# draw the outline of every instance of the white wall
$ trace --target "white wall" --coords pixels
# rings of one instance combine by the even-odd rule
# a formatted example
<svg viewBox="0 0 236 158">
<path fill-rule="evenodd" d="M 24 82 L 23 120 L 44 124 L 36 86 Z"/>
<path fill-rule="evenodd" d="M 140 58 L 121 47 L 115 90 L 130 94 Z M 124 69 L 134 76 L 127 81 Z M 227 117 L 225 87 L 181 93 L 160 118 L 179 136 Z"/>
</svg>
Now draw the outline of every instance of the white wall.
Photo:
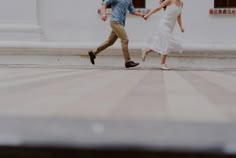
<svg viewBox="0 0 236 158">
<path fill-rule="evenodd" d="M 40 26 L 38 25 L 37 14 L 37 1 L 35 0 L 0 0 L 0 39 L 1 41 L 14 40 L 29 40 L 31 41 L 40 40 Z"/>
<path fill-rule="evenodd" d="M 105 22 L 100 20 L 100 15 L 96 12 L 101 6 L 101 1 L 97 0 L 95 1 L 61 0 L 40 0 L 40 24 L 42 25 L 44 33 L 44 39 L 48 41 L 64 41 L 77 42 L 81 43 L 85 45 L 90 45 L 94 46 L 100 43 L 106 39 L 110 32 L 109 21 Z M 154 27 L 151 25 L 146 25 L 145 21 L 139 17 L 129 15 L 127 19 L 127 24 L 126 28 L 132 42 L 133 43 L 143 43 L 145 39 L 147 31 L 145 31 L 146 27 Z M 151 0 L 148 4 L 150 5 Z"/>
<path fill-rule="evenodd" d="M 88 0 L 84 1 L 78 0 L 39 0 L 40 16 L 40 24 L 42 25 L 44 33 L 44 40 L 51 41 L 79 42 L 83 45 L 95 46 L 105 40 L 110 31 L 109 22 L 105 22 L 101 21 L 99 16 L 97 13 L 97 9 L 101 7 L 101 2 L 98 0 L 94 1 Z M 185 44 L 201 45 L 210 44 L 236 44 L 236 39 L 233 34 L 236 34 L 235 25 L 236 27 L 236 16 L 224 15 L 208 15 L 209 9 L 213 7 L 213 0 L 184 0 L 183 21 L 186 32 L 182 35 L 177 28 L 176 31 L 177 37 Z M 150 34 L 156 27 L 159 20 L 163 13 L 161 12 L 153 16 L 150 20 L 146 22 L 138 17 L 136 17 L 129 15 L 127 19 L 127 30 L 130 40 L 131 45 L 143 45 Z M 153 8 L 159 4 L 159 0 L 147 0 L 147 8 Z"/>
<path fill-rule="evenodd" d="M 183 11 L 183 17 L 186 30 L 186 32 L 182 38 L 185 43 L 196 43 L 203 44 L 210 43 L 217 44 L 221 43 L 236 44 L 236 38 L 234 38 L 234 35 L 236 35 L 236 29 L 235 31 L 236 21 L 236 16 L 234 15 L 210 15 L 208 14 L 209 10 L 209 8 L 213 8 L 214 0 L 184 0 L 185 4 L 185 7 Z"/>
<path fill-rule="evenodd" d="M 40 23 L 43 28 L 44 36 L 44 40 L 51 41 L 67 41 L 71 42 L 72 41 L 86 43 L 95 43 L 101 40 L 107 36 L 103 35 L 107 32 L 106 28 L 109 29 L 108 25 L 102 23 L 99 19 L 99 15 L 97 14 L 97 10 L 100 6 L 101 2 L 97 1 L 85 0 L 87 1 L 77 0 L 40 0 L 39 3 L 40 13 L 39 11 Z M 98 37 L 102 35 L 104 37 Z"/>
<path fill-rule="evenodd" d="M 37 38 L 26 38 L 30 31 L 40 36 L 40 27 L 42 27 L 41 41 L 45 41 L 73 43 L 79 43 L 80 46 L 91 47 L 95 47 L 106 39 L 110 32 L 109 22 L 102 22 L 96 10 L 101 7 L 101 0 L 0 0 L 1 5 L 0 8 L 0 40 L 8 39 L 12 38 L 16 40 L 34 40 Z M 234 36 L 236 33 L 235 29 L 236 23 L 236 16 L 228 15 L 209 15 L 209 8 L 213 7 L 213 0 L 184 0 L 183 21 L 186 31 L 184 34 L 180 33 L 178 28 L 176 26 L 176 32 L 177 38 L 187 45 L 197 45 L 197 46 L 213 44 L 236 44 L 236 39 Z M 128 15 L 126 27 L 130 40 L 131 47 L 142 47 L 151 33 L 155 30 L 158 23 L 164 11 L 156 14 L 147 21 L 145 21 L 139 17 Z M 153 8 L 159 4 L 159 0 L 147 0 L 147 8 Z M 24 38 L 18 38 L 14 33 L 14 36 L 9 35 L 15 30 L 18 34 L 23 32 Z M 15 29 L 8 29 L 15 26 Z M 116 46 L 120 45 L 118 41 Z"/>
</svg>

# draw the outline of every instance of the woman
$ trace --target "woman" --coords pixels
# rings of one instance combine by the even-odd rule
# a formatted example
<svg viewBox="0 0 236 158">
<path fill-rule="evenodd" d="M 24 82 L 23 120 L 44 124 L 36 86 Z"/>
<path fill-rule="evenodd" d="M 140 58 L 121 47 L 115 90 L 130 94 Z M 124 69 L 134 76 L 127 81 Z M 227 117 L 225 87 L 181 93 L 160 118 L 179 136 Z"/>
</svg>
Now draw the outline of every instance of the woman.
<svg viewBox="0 0 236 158">
<path fill-rule="evenodd" d="M 174 30 L 177 21 L 179 25 L 181 31 L 184 32 L 184 29 L 182 25 L 182 21 L 181 14 L 183 6 L 183 2 L 180 0 L 161 0 L 161 2 L 160 6 L 144 16 L 145 21 L 146 20 L 153 14 L 159 11 L 164 8 L 165 10 L 164 16 L 162 18 L 160 22 L 159 27 L 152 37 L 150 39 L 148 42 L 148 49 L 143 49 L 142 52 L 142 60 L 145 61 L 146 55 L 151 52 L 156 52 L 160 54 L 161 54 L 161 69 L 165 70 L 169 70 L 170 69 L 166 64 L 166 59 L 168 54 L 173 51 L 182 52 L 183 50 L 181 45 L 174 39 L 172 34 Z"/>
</svg>

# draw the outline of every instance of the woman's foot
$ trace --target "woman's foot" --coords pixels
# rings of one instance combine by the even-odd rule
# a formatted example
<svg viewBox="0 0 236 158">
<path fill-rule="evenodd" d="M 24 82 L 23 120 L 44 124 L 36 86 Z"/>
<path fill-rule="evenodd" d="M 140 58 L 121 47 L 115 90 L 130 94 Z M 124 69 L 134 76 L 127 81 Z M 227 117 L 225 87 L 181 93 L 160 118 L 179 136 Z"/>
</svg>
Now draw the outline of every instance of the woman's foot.
<svg viewBox="0 0 236 158">
<path fill-rule="evenodd" d="M 142 50 L 142 54 L 141 57 L 143 62 L 144 62 L 148 53 L 148 50 L 143 48 Z"/>
<path fill-rule="evenodd" d="M 161 69 L 164 70 L 170 70 L 172 69 L 165 64 L 161 64 Z"/>
</svg>

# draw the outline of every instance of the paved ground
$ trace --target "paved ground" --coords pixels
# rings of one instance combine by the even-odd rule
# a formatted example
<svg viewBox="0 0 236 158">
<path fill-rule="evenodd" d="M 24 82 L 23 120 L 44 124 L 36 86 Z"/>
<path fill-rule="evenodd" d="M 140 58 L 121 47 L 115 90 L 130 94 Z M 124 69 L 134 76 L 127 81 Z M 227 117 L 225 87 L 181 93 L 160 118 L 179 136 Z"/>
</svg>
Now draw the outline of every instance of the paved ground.
<svg viewBox="0 0 236 158">
<path fill-rule="evenodd" d="M 232 122 L 236 121 L 236 108 L 235 104 L 236 88 L 236 68 L 219 69 L 189 68 L 176 68 L 171 71 L 161 71 L 156 63 L 152 63 L 132 69 L 126 70 L 123 65 L 122 60 L 118 58 L 113 58 L 113 60 L 103 61 L 103 65 L 91 66 L 86 59 L 82 59 L 84 64 L 78 65 L 69 64 L 47 65 L 43 63 L 39 64 L 30 65 L 25 61 L 24 65 L 3 64 L 0 68 L 0 92 L 1 108 L 0 115 L 14 116 L 65 117 L 87 118 L 118 119 L 170 120 L 174 121 L 178 120 L 182 121 L 211 122 Z M 113 66 L 111 61 L 114 61 Z"/>
<path fill-rule="evenodd" d="M 41 136 L 43 140 L 52 135 L 52 138 L 61 138 L 60 142 L 67 142 L 73 139 L 80 141 L 77 137 L 90 144 L 93 140 L 87 139 L 85 130 L 86 126 L 80 120 L 92 120 L 91 128 L 95 133 L 100 134 L 104 132 L 104 124 L 108 124 L 111 133 L 98 139 L 94 136 L 94 141 L 101 141 L 105 143 L 104 139 L 120 144 L 124 143 L 129 144 L 128 140 L 133 143 L 136 142 L 152 145 L 161 145 L 174 146 L 180 144 L 186 147 L 189 145 L 205 147 L 204 145 L 211 145 L 211 147 L 217 147 L 217 140 L 221 145 L 229 143 L 227 150 L 236 153 L 236 140 L 235 136 L 236 128 L 236 87 L 236 68 L 201 68 L 193 67 L 187 68 L 175 67 L 170 71 L 161 71 L 158 66 L 151 62 L 132 69 L 126 70 L 123 66 L 122 59 L 117 59 L 109 60 L 95 66 L 90 65 L 87 58 L 83 58 L 81 64 L 69 64 L 69 62 L 64 62 L 57 64 L 46 64 L 42 62 L 36 63 L 29 63 L 30 60 L 17 62 L 17 57 L 14 61 L 2 61 L 0 68 L 0 115 L 1 119 L 0 126 L 5 128 L 0 128 L 0 143 L 15 143 L 14 138 L 24 140 L 29 135 L 31 144 L 33 139 L 40 142 L 40 138 L 36 139 L 32 133 L 28 135 L 29 131 L 35 132 L 40 137 L 39 131 L 43 133 Z M 75 131 L 79 131 L 80 128 L 83 131 L 81 135 L 76 136 Z M 64 135 L 70 133 L 71 137 L 61 137 L 65 131 Z M 59 119 L 60 126 L 56 126 L 52 128 L 56 123 Z M 131 133 L 135 130 L 139 131 L 135 136 Z M 158 135 L 158 128 L 163 130 Z M 44 129 L 50 131 L 48 136 Z M 22 120 L 18 122 L 21 126 L 16 126 L 18 120 Z M 133 129 L 126 129 L 133 125 Z M 188 141 L 181 141 L 185 139 L 185 136 Z M 195 134 L 197 137 L 190 137 Z M 122 122 L 126 124 L 121 126 Z M 55 120 L 55 124 L 51 121 Z M 141 123 L 139 127 L 137 123 Z M 29 129 L 30 125 L 33 129 Z M 152 142 L 156 137 L 156 141 Z M 68 120 L 63 122 L 63 119 Z M 34 123 L 37 122 L 38 126 Z"/>
</svg>

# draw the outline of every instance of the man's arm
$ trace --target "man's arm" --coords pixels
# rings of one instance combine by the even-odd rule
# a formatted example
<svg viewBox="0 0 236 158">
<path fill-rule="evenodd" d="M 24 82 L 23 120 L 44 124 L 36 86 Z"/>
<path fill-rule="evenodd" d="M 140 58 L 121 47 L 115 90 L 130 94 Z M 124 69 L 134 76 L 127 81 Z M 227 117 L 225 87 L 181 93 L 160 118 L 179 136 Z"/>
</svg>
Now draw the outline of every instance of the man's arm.
<svg viewBox="0 0 236 158">
<path fill-rule="evenodd" d="M 136 10 L 133 14 L 137 16 L 142 16 L 143 18 L 143 14 L 137 11 Z"/>
<path fill-rule="evenodd" d="M 101 19 L 104 21 L 108 20 L 107 19 L 106 9 L 108 5 L 112 3 L 114 0 L 103 0 L 102 7 L 102 15 Z"/>
<path fill-rule="evenodd" d="M 133 2 L 129 7 L 128 9 L 131 14 L 138 16 L 142 16 L 143 18 L 143 14 L 139 13 L 141 12 L 136 11 L 136 9 L 134 7 Z"/>
<path fill-rule="evenodd" d="M 103 3 L 102 8 L 102 13 L 101 20 L 106 21 L 107 19 L 106 8 L 107 8 L 105 3 L 104 5 Z"/>
</svg>

